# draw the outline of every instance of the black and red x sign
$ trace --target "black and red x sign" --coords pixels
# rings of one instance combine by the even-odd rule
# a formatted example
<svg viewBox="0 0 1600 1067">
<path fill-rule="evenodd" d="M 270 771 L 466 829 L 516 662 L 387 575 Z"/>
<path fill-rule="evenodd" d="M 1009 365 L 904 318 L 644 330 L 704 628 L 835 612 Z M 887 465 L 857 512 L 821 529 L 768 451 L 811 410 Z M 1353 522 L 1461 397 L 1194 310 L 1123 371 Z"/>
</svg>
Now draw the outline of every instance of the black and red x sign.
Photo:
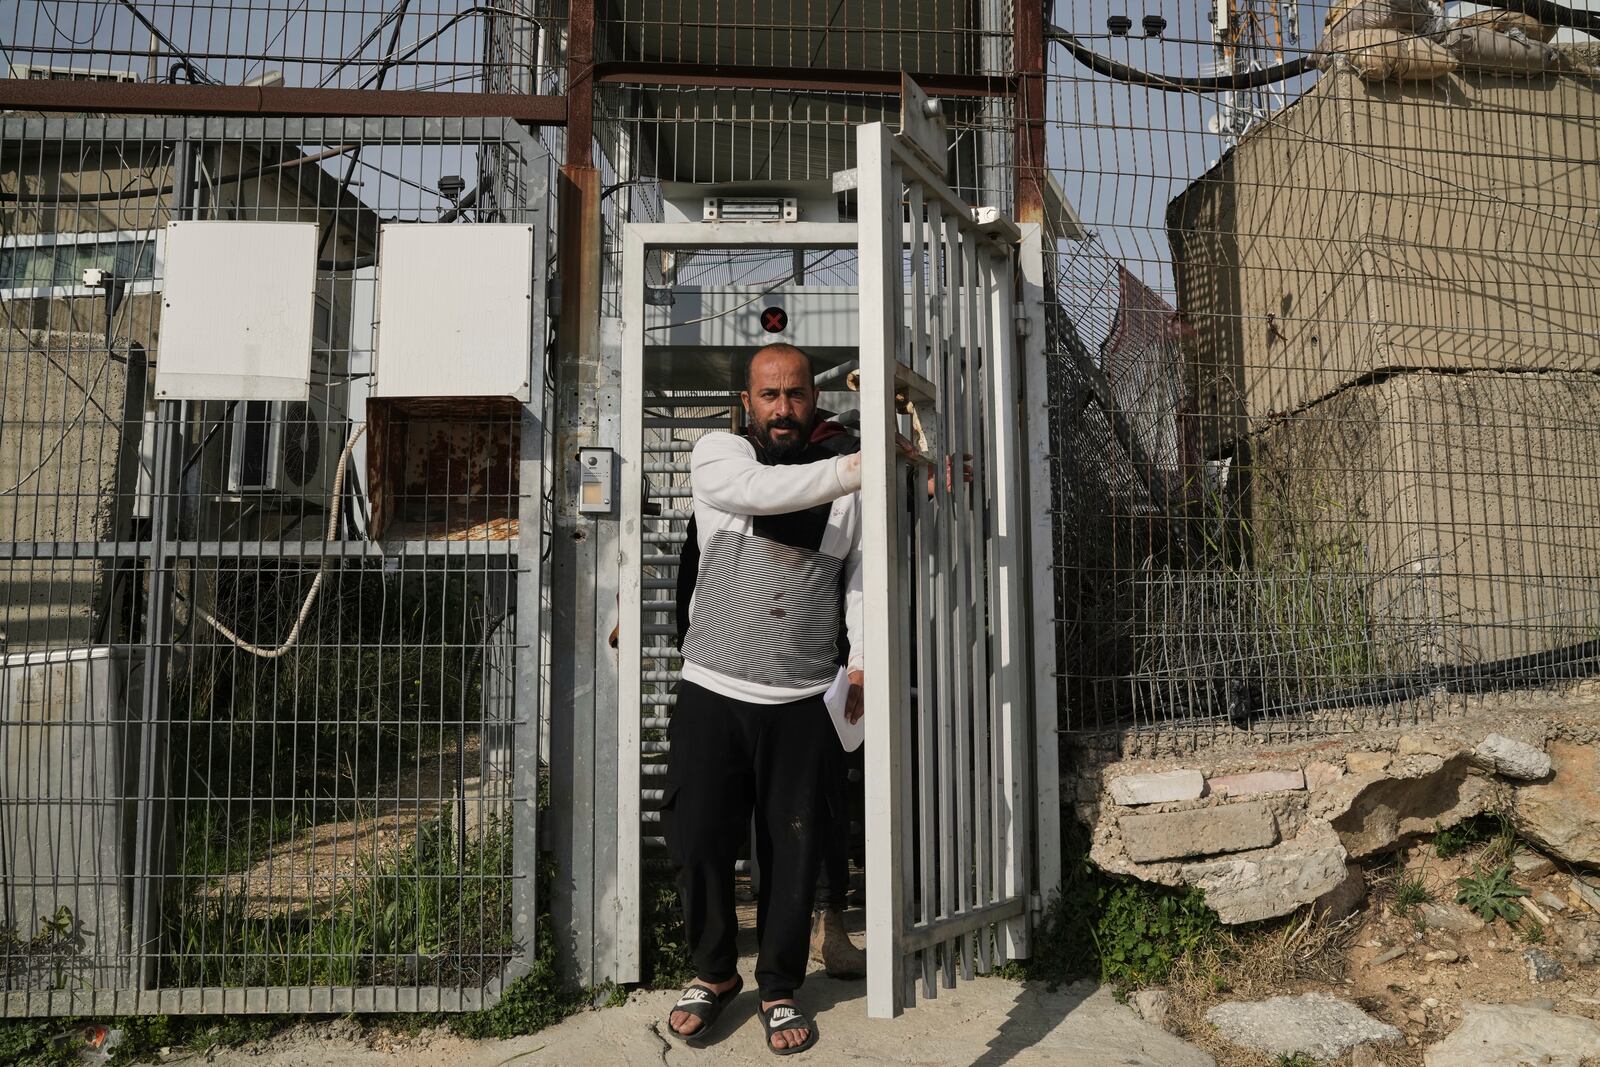
<svg viewBox="0 0 1600 1067">
<path fill-rule="evenodd" d="M 761 312 L 761 325 L 764 331 L 771 333 L 777 333 L 783 331 L 787 325 L 787 315 L 785 309 L 778 307 L 768 307 Z"/>
</svg>

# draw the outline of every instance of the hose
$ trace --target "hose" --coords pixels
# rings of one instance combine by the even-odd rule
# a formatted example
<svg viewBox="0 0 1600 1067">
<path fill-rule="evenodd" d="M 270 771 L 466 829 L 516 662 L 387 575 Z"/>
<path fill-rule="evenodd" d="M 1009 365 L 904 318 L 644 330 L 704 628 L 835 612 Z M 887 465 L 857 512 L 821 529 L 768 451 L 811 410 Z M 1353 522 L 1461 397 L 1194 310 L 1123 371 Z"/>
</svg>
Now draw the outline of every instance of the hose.
<svg viewBox="0 0 1600 1067">
<path fill-rule="evenodd" d="M 297 643 L 302 629 L 309 617 L 324 581 L 329 556 L 323 553 L 316 575 L 299 612 L 295 622 L 283 643 L 275 648 L 259 646 L 244 640 L 197 604 L 193 609 L 206 623 L 241 650 L 263 659 L 277 659 L 293 649 Z M 342 497 L 344 481 L 349 459 L 356 444 L 366 430 L 363 424 L 352 434 L 340 456 L 328 505 L 329 518 L 324 541 L 331 543 L 336 539 L 340 512 L 336 504 Z"/>
</svg>

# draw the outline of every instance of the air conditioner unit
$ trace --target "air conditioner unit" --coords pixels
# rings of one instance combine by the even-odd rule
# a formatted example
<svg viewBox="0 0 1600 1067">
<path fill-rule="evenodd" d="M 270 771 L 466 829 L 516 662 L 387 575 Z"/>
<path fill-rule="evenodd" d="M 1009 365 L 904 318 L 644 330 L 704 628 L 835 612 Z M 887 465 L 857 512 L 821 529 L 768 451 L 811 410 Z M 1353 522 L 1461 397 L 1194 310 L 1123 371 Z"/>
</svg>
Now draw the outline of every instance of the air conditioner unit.
<svg viewBox="0 0 1600 1067">
<path fill-rule="evenodd" d="M 351 431 L 348 418 L 348 325 L 327 300 L 319 295 L 316 303 L 309 401 L 241 401 L 234 405 L 232 420 L 226 490 L 231 494 L 262 494 L 329 507 L 340 455 Z"/>
</svg>

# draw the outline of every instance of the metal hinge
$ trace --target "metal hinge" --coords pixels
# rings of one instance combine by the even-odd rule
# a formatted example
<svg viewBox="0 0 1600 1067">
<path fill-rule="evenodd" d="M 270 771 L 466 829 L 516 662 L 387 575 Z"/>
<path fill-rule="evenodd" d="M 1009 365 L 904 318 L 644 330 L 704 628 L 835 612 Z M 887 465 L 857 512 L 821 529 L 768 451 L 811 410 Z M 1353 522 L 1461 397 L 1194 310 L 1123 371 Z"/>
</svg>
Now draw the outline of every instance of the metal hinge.
<svg viewBox="0 0 1600 1067">
<path fill-rule="evenodd" d="M 1014 327 L 1015 335 L 1020 338 L 1025 338 L 1032 335 L 1032 319 L 1028 316 L 1024 304 L 1018 302 L 1013 305 Z"/>
</svg>

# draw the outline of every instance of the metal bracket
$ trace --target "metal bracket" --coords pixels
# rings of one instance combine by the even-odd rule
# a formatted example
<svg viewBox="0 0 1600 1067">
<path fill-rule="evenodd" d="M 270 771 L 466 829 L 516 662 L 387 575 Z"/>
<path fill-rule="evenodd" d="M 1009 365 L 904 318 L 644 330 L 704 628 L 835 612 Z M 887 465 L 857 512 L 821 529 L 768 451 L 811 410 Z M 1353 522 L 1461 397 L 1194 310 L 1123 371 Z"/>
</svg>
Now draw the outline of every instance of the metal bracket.
<svg viewBox="0 0 1600 1067">
<path fill-rule="evenodd" d="M 949 137 L 940 102 L 932 98 L 909 76 L 901 74 L 901 131 L 897 141 L 920 158 L 938 175 L 946 171 Z"/>
</svg>

